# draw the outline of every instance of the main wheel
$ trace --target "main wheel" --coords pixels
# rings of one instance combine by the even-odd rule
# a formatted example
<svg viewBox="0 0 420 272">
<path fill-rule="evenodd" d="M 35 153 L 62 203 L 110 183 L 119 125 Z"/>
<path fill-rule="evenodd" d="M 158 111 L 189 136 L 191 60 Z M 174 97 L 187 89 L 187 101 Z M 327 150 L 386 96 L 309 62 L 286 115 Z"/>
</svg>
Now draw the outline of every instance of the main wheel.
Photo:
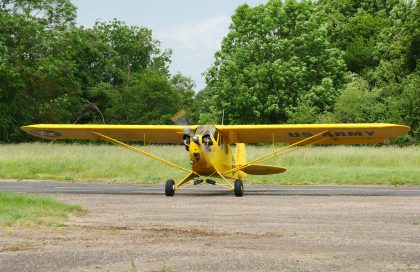
<svg viewBox="0 0 420 272">
<path fill-rule="evenodd" d="M 174 180 L 170 179 L 169 178 L 166 182 L 165 189 L 165 195 L 168 196 L 174 196 L 175 192 L 175 184 Z"/>
<path fill-rule="evenodd" d="M 243 195 L 244 189 L 242 180 L 238 179 L 236 180 L 235 181 L 234 186 L 234 190 L 235 196 L 240 197 L 244 196 Z"/>
</svg>

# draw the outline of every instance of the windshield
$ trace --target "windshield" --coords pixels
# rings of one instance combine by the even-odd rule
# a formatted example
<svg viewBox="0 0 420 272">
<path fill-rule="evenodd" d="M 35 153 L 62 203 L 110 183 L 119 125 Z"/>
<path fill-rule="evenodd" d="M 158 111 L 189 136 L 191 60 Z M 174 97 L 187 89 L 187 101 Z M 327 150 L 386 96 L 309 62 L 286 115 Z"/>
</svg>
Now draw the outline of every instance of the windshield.
<svg viewBox="0 0 420 272">
<path fill-rule="evenodd" d="M 208 125 L 210 126 L 200 126 L 196 129 L 195 134 L 200 135 L 202 135 L 209 134 L 213 139 L 216 131 L 216 128 L 214 126 Z"/>
</svg>

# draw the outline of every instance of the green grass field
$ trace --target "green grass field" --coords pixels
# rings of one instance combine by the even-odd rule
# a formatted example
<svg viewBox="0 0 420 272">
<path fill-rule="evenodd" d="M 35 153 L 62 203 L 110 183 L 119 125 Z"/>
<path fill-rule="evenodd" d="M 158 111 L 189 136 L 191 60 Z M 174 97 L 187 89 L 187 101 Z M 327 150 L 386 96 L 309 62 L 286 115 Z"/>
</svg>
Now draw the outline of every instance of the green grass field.
<svg viewBox="0 0 420 272">
<path fill-rule="evenodd" d="M 62 219 L 65 219 L 69 213 L 81 210 L 81 207 L 76 205 L 68 205 L 56 200 L 44 197 L 36 196 L 31 196 L 19 194 L 0 192 L 0 226 L 25 225 L 41 224 L 42 225 L 59 226 Z"/>
<path fill-rule="evenodd" d="M 0 145 L 0 178 L 7 179 L 44 179 L 51 180 L 84 181 L 125 182 L 136 183 L 155 183 L 164 182 L 167 178 L 181 179 L 185 173 L 116 146 L 104 145 L 93 145 L 46 143 L 29 143 L 12 145 Z M 375 147 L 351 146 L 328 146 L 326 147 L 308 147 L 268 162 L 266 163 L 289 168 L 284 174 L 268 176 L 249 176 L 244 180 L 248 183 L 295 184 L 377 184 L 400 185 L 420 185 L 420 146 L 402 147 L 389 146 Z M 145 148 L 153 153 L 185 167 L 189 168 L 188 155 L 183 146 L 163 145 L 156 145 Z M 272 146 L 249 146 L 247 150 L 248 160 L 252 159 L 271 151 Z"/>
</svg>

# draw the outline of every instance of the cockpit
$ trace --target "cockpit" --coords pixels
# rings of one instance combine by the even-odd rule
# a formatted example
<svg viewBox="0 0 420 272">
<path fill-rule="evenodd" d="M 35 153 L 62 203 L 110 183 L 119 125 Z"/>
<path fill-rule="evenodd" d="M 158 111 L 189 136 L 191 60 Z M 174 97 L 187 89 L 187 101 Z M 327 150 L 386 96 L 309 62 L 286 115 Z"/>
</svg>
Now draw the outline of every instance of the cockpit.
<svg viewBox="0 0 420 272">
<path fill-rule="evenodd" d="M 212 146 L 214 141 L 217 141 L 218 133 L 217 129 L 213 126 L 207 125 L 209 126 L 200 126 L 196 129 L 195 134 L 191 137 L 188 135 L 184 135 L 183 138 L 183 143 L 188 152 L 190 144 L 191 139 L 194 143 L 195 143 L 199 145 L 205 145 L 203 146 L 208 147 Z"/>
</svg>

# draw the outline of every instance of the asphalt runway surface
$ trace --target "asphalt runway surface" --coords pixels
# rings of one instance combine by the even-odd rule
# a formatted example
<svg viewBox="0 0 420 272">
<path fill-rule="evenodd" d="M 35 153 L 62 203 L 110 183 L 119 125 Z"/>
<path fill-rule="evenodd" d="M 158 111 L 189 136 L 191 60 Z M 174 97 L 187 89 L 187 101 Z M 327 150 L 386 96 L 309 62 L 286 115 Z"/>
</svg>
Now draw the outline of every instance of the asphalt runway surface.
<svg viewBox="0 0 420 272">
<path fill-rule="evenodd" d="M 151 195 L 160 195 L 164 194 L 164 184 L 150 184 L 146 185 L 94 183 L 38 181 L 0 181 L 0 191 L 30 193 L 49 193 L 96 194 L 116 194 Z M 297 186 L 281 185 L 249 185 L 245 184 L 245 195 L 295 195 L 318 196 L 416 196 L 420 196 L 420 187 L 378 186 L 361 186 L 327 185 L 301 185 Z M 233 195 L 232 192 L 216 186 L 204 184 L 190 187 L 182 188 L 174 195 Z"/>
<path fill-rule="evenodd" d="M 58 225 L 20 225 L 0 227 L 0 272 L 31 271 L 77 272 L 118 271 L 322 271 L 420 271 L 420 187 L 374 186 L 302 186 L 246 185 L 246 195 L 241 198 L 234 197 L 233 192 L 210 185 L 200 185 L 179 190 L 174 197 L 164 197 L 164 184 L 148 185 L 5 180 L 0 182 L 0 191 L 28 193 L 41 193 L 69 204 L 80 204 L 85 210 L 68 218 Z"/>
</svg>

